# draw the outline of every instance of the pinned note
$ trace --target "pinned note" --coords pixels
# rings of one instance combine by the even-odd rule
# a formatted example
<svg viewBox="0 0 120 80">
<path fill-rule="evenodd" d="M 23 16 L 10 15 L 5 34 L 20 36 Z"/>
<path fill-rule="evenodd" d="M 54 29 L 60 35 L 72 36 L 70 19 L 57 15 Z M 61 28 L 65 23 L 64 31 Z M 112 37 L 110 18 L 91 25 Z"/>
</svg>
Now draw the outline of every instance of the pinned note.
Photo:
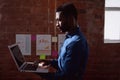
<svg viewBox="0 0 120 80">
<path fill-rule="evenodd" d="M 52 37 L 52 42 L 57 42 L 57 37 Z"/>
<path fill-rule="evenodd" d="M 46 55 L 45 54 L 41 54 L 39 58 L 40 59 L 46 59 Z"/>
<path fill-rule="evenodd" d="M 36 40 L 36 36 L 34 35 L 32 35 L 31 38 L 32 41 L 35 41 Z"/>
</svg>

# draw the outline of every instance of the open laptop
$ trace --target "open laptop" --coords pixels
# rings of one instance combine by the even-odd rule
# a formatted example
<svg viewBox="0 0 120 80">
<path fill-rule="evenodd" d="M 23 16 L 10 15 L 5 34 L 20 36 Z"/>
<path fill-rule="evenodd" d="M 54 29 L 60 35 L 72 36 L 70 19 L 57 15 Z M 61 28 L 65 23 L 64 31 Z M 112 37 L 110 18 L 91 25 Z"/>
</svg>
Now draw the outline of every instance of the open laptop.
<svg viewBox="0 0 120 80">
<path fill-rule="evenodd" d="M 34 62 L 26 62 L 24 56 L 23 56 L 18 44 L 11 44 L 13 45 L 9 45 L 8 47 L 10 51 L 12 57 L 17 67 L 20 72 L 31 72 L 44 73 L 48 73 L 49 70 L 47 69 L 45 69 L 38 67 L 38 64 L 34 65 Z"/>
</svg>

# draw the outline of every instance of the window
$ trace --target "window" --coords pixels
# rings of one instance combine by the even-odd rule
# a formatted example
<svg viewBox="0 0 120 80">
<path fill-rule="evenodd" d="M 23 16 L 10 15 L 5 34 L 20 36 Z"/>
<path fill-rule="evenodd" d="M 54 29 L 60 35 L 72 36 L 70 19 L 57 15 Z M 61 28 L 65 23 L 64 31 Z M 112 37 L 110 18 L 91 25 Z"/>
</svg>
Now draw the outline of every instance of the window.
<svg viewBox="0 0 120 80">
<path fill-rule="evenodd" d="M 105 22 L 104 29 L 104 43 L 120 43 L 120 0 L 105 0 L 105 18 L 104 22 L 105 20 L 104 24 Z"/>
</svg>

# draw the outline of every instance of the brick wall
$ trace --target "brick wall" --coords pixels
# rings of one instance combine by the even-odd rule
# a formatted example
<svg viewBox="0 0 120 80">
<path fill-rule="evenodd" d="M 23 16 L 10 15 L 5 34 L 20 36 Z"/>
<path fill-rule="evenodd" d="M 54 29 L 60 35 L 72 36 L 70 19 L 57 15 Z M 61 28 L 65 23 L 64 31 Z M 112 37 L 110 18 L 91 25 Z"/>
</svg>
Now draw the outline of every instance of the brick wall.
<svg viewBox="0 0 120 80">
<path fill-rule="evenodd" d="M 103 43 L 104 29 L 104 0 L 0 0 L 0 80 L 6 80 L 11 79 L 11 80 L 15 79 L 24 80 L 42 80 L 39 76 L 32 73 L 24 73 L 18 72 L 17 68 L 16 67 L 8 50 L 7 45 L 15 43 L 15 34 L 30 34 L 34 35 L 39 34 L 50 34 L 53 36 L 57 35 L 59 33 L 56 29 L 54 25 L 55 8 L 61 4 L 70 1 L 68 2 L 73 2 L 77 8 L 78 12 L 78 23 L 80 24 L 81 28 L 87 39 L 89 44 L 90 50 L 89 59 L 86 72 L 84 78 L 84 80 L 120 80 L 120 53 L 120 44 L 105 44 Z M 34 60 L 38 58 L 35 54 L 35 49 L 36 49 L 35 45 L 36 41 L 32 41 L 32 55 L 30 56 L 26 56 L 26 60 L 31 61 L 29 60 Z M 55 43 L 52 43 L 52 50 L 54 50 L 54 47 Z"/>
</svg>

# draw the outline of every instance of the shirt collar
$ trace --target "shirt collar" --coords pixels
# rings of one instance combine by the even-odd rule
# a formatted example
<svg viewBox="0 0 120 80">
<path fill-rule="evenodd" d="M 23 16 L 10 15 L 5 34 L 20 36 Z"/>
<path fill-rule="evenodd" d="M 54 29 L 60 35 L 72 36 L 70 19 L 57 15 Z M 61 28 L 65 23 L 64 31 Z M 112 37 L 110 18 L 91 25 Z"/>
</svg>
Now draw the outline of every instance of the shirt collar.
<svg viewBox="0 0 120 80">
<path fill-rule="evenodd" d="M 79 26 L 77 26 L 75 32 L 73 33 L 67 33 L 66 38 L 70 38 L 74 36 L 75 35 L 80 34 L 80 30 Z"/>
</svg>

